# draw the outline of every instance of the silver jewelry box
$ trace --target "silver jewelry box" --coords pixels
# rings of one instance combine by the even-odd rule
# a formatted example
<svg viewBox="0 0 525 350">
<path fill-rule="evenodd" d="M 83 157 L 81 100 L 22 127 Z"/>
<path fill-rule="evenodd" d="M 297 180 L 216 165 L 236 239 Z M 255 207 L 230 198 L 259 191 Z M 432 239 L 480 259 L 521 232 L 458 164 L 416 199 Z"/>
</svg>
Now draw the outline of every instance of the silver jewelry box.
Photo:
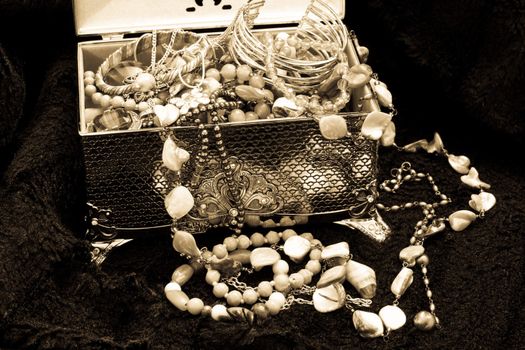
<svg viewBox="0 0 525 350">
<path fill-rule="evenodd" d="M 359 129 L 366 113 L 378 108 L 370 88 L 366 86 L 353 93 L 351 110 L 358 112 L 344 114 L 352 136 L 335 141 L 324 139 L 320 134 L 317 122 L 308 118 L 290 118 L 221 124 L 225 147 L 235 163 L 234 178 L 241 183 L 242 201 L 246 210 L 247 226 L 282 227 L 322 220 L 342 220 L 347 225 L 361 230 L 378 240 L 384 239 L 389 230 L 375 210 L 377 167 L 377 143 L 360 136 Z M 77 32 L 80 36 L 101 35 L 103 39 L 79 42 L 78 49 L 79 101 L 80 111 L 79 132 L 82 139 L 86 178 L 89 232 L 91 239 L 129 238 L 156 229 L 165 229 L 171 225 L 171 219 L 165 211 L 164 198 L 172 185 L 162 167 L 162 128 L 152 128 L 129 131 L 99 132 L 88 132 L 87 121 L 95 112 L 84 99 L 83 71 L 95 71 L 107 56 L 129 41 L 124 35 L 159 29 L 182 28 L 186 30 L 198 30 L 213 33 L 229 24 L 244 1 L 139 1 L 75 0 L 74 4 Z M 195 207 L 180 225 L 196 232 L 202 232 L 235 218 L 222 171 L 213 156 L 217 151 L 210 142 L 211 160 L 201 174 L 201 180 L 193 194 L 196 199 Z M 256 24 L 273 25 L 269 30 L 284 31 L 291 29 L 286 26 L 299 21 L 310 1 L 297 1 L 283 2 L 268 0 Z M 175 134 L 192 156 L 197 150 L 197 129 L 193 127 L 174 127 Z M 347 53 L 351 63 L 359 63 L 355 38 L 349 38 Z M 190 163 L 182 174 L 183 183 L 190 180 L 195 164 Z M 343 17 L 345 2 L 330 0 L 337 12 Z M 210 205 L 214 214 L 210 216 Z"/>
</svg>

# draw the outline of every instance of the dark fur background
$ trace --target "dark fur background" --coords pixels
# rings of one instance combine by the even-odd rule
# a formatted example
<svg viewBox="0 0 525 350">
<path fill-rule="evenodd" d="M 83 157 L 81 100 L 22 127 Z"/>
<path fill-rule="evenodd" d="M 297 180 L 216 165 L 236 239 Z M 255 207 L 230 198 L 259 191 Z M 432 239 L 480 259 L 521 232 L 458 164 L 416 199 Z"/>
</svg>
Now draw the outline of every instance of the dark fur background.
<svg viewBox="0 0 525 350">
<path fill-rule="evenodd" d="M 244 325 L 219 323 L 177 311 L 163 297 L 163 286 L 181 260 L 172 250 L 169 236 L 132 242 L 113 253 L 101 269 L 89 263 L 89 246 L 83 239 L 84 189 L 80 139 L 77 132 L 76 42 L 70 1 L 0 1 L 0 348 L 83 348 L 226 348 L 247 346 L 276 349 L 299 348 L 523 349 L 524 304 L 523 173 L 520 167 L 524 133 L 525 9 L 524 1 L 500 0 L 487 1 L 451 0 L 432 1 L 398 0 L 354 1 L 348 4 L 346 21 L 372 53 L 369 62 L 393 92 L 398 111 L 398 144 L 432 136 L 434 129 L 440 132 L 450 152 L 469 156 L 499 201 L 496 207 L 462 233 L 449 232 L 428 240 L 426 245 L 431 261 L 429 275 L 443 329 L 425 334 L 416 330 L 410 321 L 402 329 L 391 334 L 389 341 L 360 339 L 351 323 L 351 314 L 342 310 L 321 315 L 308 306 L 298 305 L 249 330 Z M 376 245 L 363 236 L 335 226 L 309 227 L 323 242 L 349 241 L 353 255 L 376 270 L 380 289 L 373 303 L 381 306 L 392 300 L 388 286 L 400 266 L 396 255 L 407 243 L 418 212 L 384 216 L 395 232 L 386 244 Z M 408 159 L 416 169 L 430 172 L 454 202 L 443 213 L 465 208 L 471 192 L 460 185 L 458 177 L 443 160 L 427 155 L 403 155 L 388 150 L 380 152 L 381 180 L 389 175 L 389 169 Z M 400 302 L 410 319 L 418 310 L 428 307 L 419 277 Z M 211 289 L 198 276 L 187 285 L 188 294 L 210 299 Z M 200 236 L 199 244 L 213 245 L 223 237 Z M 411 199 L 429 200 L 429 192 L 412 192 Z"/>
</svg>

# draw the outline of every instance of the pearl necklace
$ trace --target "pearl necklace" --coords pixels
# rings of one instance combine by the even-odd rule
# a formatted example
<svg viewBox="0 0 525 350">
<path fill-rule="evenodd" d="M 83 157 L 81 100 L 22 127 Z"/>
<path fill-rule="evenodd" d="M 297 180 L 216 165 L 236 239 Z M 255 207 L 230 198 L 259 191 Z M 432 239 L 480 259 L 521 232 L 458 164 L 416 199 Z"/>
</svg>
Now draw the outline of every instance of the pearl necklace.
<svg viewBox="0 0 525 350">
<path fill-rule="evenodd" d="M 176 251 L 190 260 L 190 264 L 185 264 L 177 268 L 165 288 L 165 293 L 169 301 L 182 311 L 187 311 L 194 315 L 206 315 L 217 321 L 233 320 L 246 322 L 250 325 L 290 308 L 294 303 L 313 305 L 318 312 L 331 312 L 343 307 L 353 312 L 353 323 L 358 333 L 365 338 L 387 337 L 390 332 L 403 327 L 406 322 L 406 315 L 399 306 L 400 299 L 413 282 L 414 274 L 412 267 L 419 265 L 430 311 L 420 311 L 414 317 L 414 324 L 418 329 L 426 331 L 440 326 L 428 275 L 429 259 L 423 244 L 426 239 L 444 230 L 446 221 L 454 231 L 462 231 L 477 218 L 482 218 L 495 203 L 494 195 L 483 191 L 491 186 L 481 181 L 475 168 L 469 168 L 470 162 L 467 157 L 451 155 L 444 147 L 438 134 L 432 141 L 421 140 L 398 149 L 411 152 L 421 149 L 446 156 L 453 169 L 462 174 L 461 181 L 467 185 L 479 189 L 480 193 L 471 197 L 470 206 L 477 214 L 468 210 L 460 210 L 445 218 L 436 218 L 435 208 L 449 204 L 451 199 L 440 191 L 431 175 L 415 171 L 407 161 L 398 168 L 392 170 L 392 179 L 381 182 L 379 189 L 393 194 L 405 183 L 427 180 L 438 200 L 432 203 L 419 201 L 389 206 L 377 203 L 377 209 L 387 211 L 399 211 L 419 207 L 422 211 L 423 219 L 417 222 L 410 244 L 399 252 L 399 256 L 402 266 L 392 283 L 390 289 L 394 297 L 392 304 L 382 307 L 378 313 L 356 309 L 357 306 L 367 308 L 371 306 L 376 289 L 375 272 L 369 267 L 353 260 L 347 242 L 342 242 L 325 246 L 308 232 L 298 235 L 292 228 L 279 233 L 271 231 L 264 236 L 260 233 L 255 233 L 249 237 L 241 234 L 242 220 L 234 235 L 227 238 L 210 251 L 205 248 L 199 249 L 192 235 L 173 226 L 173 245 Z M 213 286 L 214 297 L 226 299 L 226 304 L 207 305 L 199 298 L 189 298 L 180 288 L 201 268 L 206 268 L 206 282 Z M 251 287 L 238 279 L 242 272 L 252 273 L 266 266 L 271 266 L 275 275 L 272 281 L 261 281 L 257 287 Z M 278 254 L 281 250 L 295 263 L 301 262 L 308 254 L 309 259 L 304 268 L 295 273 L 289 274 L 289 264 Z M 362 297 L 354 298 L 344 290 L 343 284 L 346 279 Z M 323 271 L 315 287 L 310 286 L 313 276 Z M 312 295 L 311 301 L 302 297 Z M 252 305 L 250 309 L 241 305 Z M 282 238 L 284 245 L 278 245 Z M 267 243 L 271 247 L 261 247 Z M 255 248 L 251 253 L 249 247 Z"/>
</svg>

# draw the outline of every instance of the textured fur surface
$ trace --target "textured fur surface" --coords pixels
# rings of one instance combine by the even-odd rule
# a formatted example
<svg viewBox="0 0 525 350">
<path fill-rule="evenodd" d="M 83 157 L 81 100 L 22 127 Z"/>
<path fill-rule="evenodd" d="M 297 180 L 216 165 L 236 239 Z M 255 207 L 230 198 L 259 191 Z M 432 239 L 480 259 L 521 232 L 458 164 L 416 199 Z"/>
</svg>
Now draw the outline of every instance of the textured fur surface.
<svg viewBox="0 0 525 350">
<path fill-rule="evenodd" d="M 391 334 L 389 341 L 361 339 L 353 329 L 350 312 L 342 310 L 322 315 L 306 305 L 296 305 L 252 329 L 242 324 L 219 323 L 177 311 L 163 296 L 163 288 L 174 268 L 184 261 L 173 251 L 168 235 L 132 242 L 116 250 L 100 269 L 89 263 L 89 245 L 82 239 L 84 206 L 83 168 L 77 125 L 75 38 L 69 1 L 2 1 L 0 8 L 0 348 L 164 349 L 169 348 L 319 348 L 499 349 L 522 348 L 524 317 L 524 242 L 523 173 L 515 158 L 523 144 L 523 72 L 525 65 L 523 2 L 506 0 L 488 2 L 460 1 L 356 1 L 347 5 L 347 21 L 371 52 L 370 62 L 394 94 L 398 111 L 398 144 L 429 137 L 438 129 L 451 153 L 468 155 L 499 201 L 496 207 L 462 233 L 448 232 L 428 240 L 426 246 L 431 260 L 429 275 L 443 329 L 427 333 L 417 331 L 410 320 L 404 328 Z M 388 286 L 400 267 L 397 254 L 407 243 L 420 212 L 407 212 L 383 215 L 394 231 L 392 237 L 381 246 L 358 234 L 334 225 L 306 228 L 327 244 L 343 240 L 349 242 L 353 256 L 376 270 L 379 290 L 374 302 L 375 307 L 393 302 Z M 471 191 L 459 185 L 459 178 L 444 161 L 430 155 L 416 154 L 404 155 L 384 149 L 380 156 L 381 180 L 389 176 L 389 170 L 407 159 L 417 170 L 431 173 L 440 187 L 455 200 L 440 213 L 466 208 Z M 415 282 L 400 302 L 409 317 L 428 306 L 418 272 Z M 418 185 L 411 191 L 403 191 L 397 196 L 381 196 L 383 203 L 431 199 L 431 193 Z M 201 297 L 212 303 L 211 288 L 197 275 L 185 288 L 189 295 Z M 198 236 L 198 244 L 212 246 L 225 236 Z M 26 34 L 17 29 L 30 23 L 39 30 Z"/>
</svg>

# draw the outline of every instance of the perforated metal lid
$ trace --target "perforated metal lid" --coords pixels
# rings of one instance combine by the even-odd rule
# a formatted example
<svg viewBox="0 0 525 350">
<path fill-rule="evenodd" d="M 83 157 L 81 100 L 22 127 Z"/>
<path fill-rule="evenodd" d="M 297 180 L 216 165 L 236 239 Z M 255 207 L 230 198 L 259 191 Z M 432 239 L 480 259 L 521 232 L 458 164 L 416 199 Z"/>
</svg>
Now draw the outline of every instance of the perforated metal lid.
<svg viewBox="0 0 525 350">
<path fill-rule="evenodd" d="M 195 29 L 218 28 L 228 26 L 239 9 L 247 1 L 239 0 L 143 0 L 74 0 L 73 2 L 77 35 L 81 36 L 99 34 L 144 32 L 159 29 L 169 29 L 174 28 Z M 282 24 L 298 22 L 303 15 L 310 1 L 306 0 L 267 0 L 255 24 Z M 345 0 L 324 0 L 343 19 L 345 11 Z"/>
</svg>

